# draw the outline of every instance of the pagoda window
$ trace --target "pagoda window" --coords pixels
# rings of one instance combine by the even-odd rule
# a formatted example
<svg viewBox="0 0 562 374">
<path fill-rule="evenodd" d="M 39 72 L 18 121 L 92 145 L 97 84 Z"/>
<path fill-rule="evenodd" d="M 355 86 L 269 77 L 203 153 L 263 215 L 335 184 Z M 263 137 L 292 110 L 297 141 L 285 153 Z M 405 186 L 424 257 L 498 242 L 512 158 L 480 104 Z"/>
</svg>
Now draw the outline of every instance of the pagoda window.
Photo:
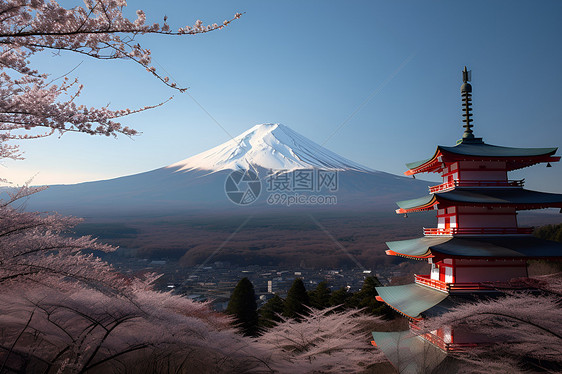
<svg viewBox="0 0 562 374">
<path fill-rule="evenodd" d="M 452 182 L 459 179 L 459 177 L 458 170 L 450 171 L 447 167 L 444 171 L 443 175 L 442 173 L 443 183 L 445 183 Z"/>
<path fill-rule="evenodd" d="M 438 217 L 438 228 L 443 229 L 445 228 L 445 217 Z"/>
<path fill-rule="evenodd" d="M 454 216 L 451 216 L 450 219 L 450 226 L 451 228 L 455 228 L 459 226 L 457 226 L 456 218 L 458 217 Z"/>
<path fill-rule="evenodd" d="M 439 335 L 443 340 L 445 344 L 448 344 L 453 343 L 453 332 L 450 325 L 445 325 L 438 330 L 440 333 L 440 335 Z"/>
<path fill-rule="evenodd" d="M 445 267 L 445 277 L 444 281 L 447 283 L 454 283 L 453 272 L 453 268 L 451 267 Z"/>
<path fill-rule="evenodd" d="M 437 265 L 433 263 L 431 265 L 431 279 L 435 280 L 439 280 L 439 269 Z"/>
</svg>

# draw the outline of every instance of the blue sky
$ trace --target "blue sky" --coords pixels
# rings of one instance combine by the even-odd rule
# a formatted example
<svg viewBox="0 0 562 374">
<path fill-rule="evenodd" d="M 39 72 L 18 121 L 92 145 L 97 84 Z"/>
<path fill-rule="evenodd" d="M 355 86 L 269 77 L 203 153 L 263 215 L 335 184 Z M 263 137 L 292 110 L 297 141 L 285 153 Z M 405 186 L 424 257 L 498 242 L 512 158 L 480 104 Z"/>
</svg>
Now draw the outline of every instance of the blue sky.
<svg viewBox="0 0 562 374">
<path fill-rule="evenodd" d="M 86 87 L 80 102 L 90 105 L 133 108 L 157 103 L 174 94 L 174 99 L 162 107 L 126 118 L 123 123 L 142 131 L 142 136 L 110 138 L 73 134 L 21 143 L 27 160 L 2 162 L 0 174 L 19 183 L 36 174 L 34 183 L 56 184 L 111 178 L 155 169 L 191 156 L 231 139 L 191 98 L 196 99 L 233 137 L 258 123 L 282 123 L 347 158 L 379 170 L 401 175 L 406 163 L 431 156 L 437 144 L 452 145 L 462 136 L 460 88 L 462 67 L 472 69 L 475 134 L 491 144 L 525 147 L 562 146 L 562 1 L 470 1 L 317 1 L 225 1 L 129 0 L 127 11 L 132 17 L 136 9 L 144 9 L 150 21 L 160 21 L 166 14 L 172 27 L 192 24 L 199 18 L 206 24 L 231 18 L 235 12 L 246 12 L 242 18 L 223 30 L 199 36 L 168 37 L 152 36 L 139 38 L 142 45 L 152 49 L 155 67 L 164 68 L 179 85 L 190 87 L 189 95 L 173 92 L 133 63 L 98 61 L 75 55 L 52 56 L 48 51 L 34 60 L 37 66 L 57 77 L 79 65 L 73 72 Z M 552 169 L 539 166 L 513 173 L 512 178 L 526 178 L 528 188 L 562 193 L 562 166 L 554 164 Z"/>
</svg>

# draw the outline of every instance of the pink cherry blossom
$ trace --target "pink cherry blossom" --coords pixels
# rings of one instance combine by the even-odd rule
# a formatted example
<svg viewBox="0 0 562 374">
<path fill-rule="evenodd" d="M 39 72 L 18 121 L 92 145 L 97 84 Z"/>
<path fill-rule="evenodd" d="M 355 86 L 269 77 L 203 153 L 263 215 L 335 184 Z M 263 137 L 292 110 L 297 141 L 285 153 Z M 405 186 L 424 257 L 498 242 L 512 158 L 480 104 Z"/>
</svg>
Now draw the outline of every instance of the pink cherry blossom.
<svg viewBox="0 0 562 374">
<path fill-rule="evenodd" d="M 146 24 L 146 14 L 141 10 L 136 11 L 137 18 L 132 21 L 123 16 L 122 10 L 127 4 L 122 0 L 86 0 L 83 6 L 64 8 L 55 1 L 41 0 L 4 0 L 0 4 L 0 158 L 22 158 L 18 146 L 5 142 L 48 136 L 56 132 L 62 134 L 68 131 L 111 136 L 122 134 L 129 136 L 136 135 L 137 131 L 122 125 L 118 120 L 123 116 L 153 108 L 164 103 L 133 109 L 115 109 L 90 107 L 76 102 L 84 88 L 75 80 L 64 79 L 59 85 L 49 80 L 48 72 L 32 66 L 30 60 L 33 55 L 45 51 L 69 51 L 102 60 L 123 59 L 141 65 L 164 84 L 182 92 L 186 90 L 162 76 L 151 65 L 151 52 L 137 42 L 138 37 L 146 34 L 177 35 L 193 35 L 221 29 L 216 23 L 205 27 L 199 19 L 193 27 L 185 26 L 173 31 L 167 23 L 167 16 L 162 24 Z M 222 25 L 227 25 L 242 15 L 238 13 Z"/>
</svg>

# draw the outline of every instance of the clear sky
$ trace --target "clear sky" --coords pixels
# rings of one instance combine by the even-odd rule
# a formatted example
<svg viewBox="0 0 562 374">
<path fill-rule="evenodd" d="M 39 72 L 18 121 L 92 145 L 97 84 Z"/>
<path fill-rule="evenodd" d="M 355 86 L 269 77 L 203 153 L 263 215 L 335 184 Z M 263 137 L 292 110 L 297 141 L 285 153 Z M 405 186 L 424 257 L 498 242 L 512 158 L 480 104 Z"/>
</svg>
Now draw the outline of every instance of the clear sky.
<svg viewBox="0 0 562 374">
<path fill-rule="evenodd" d="M 462 69 L 466 64 L 472 71 L 475 134 L 491 144 L 521 147 L 562 147 L 562 1 L 358 1 L 311 0 L 307 1 L 226 1 L 129 0 L 126 13 L 134 17 L 135 9 L 144 9 L 150 21 L 161 21 L 166 14 L 172 27 L 193 24 L 198 18 L 207 24 L 231 18 L 236 12 L 245 12 L 242 18 L 221 31 L 195 36 L 171 37 L 152 36 L 139 38 L 142 45 L 152 50 L 156 68 L 164 68 L 179 85 L 190 87 L 188 94 L 175 93 L 133 63 L 98 61 L 75 55 L 54 56 L 49 51 L 35 59 L 36 66 L 56 76 L 76 68 L 72 73 L 86 86 L 80 102 L 89 105 L 135 108 L 176 97 L 162 107 L 125 118 L 123 123 L 142 131 L 142 136 L 110 138 L 73 134 L 21 143 L 27 160 L 2 162 L 0 175 L 19 183 L 35 175 L 34 184 L 71 183 L 117 177 L 152 170 L 186 158 L 231 139 L 227 133 L 235 136 L 258 123 L 281 123 L 345 157 L 377 170 L 398 174 L 406 170 L 403 164 L 432 156 L 437 144 L 452 145 L 462 136 L 460 87 Z M 513 173 L 512 178 L 526 178 L 528 188 L 562 193 L 562 164 L 548 168 L 543 165 Z M 194 102 L 193 97 L 218 121 L 220 127 Z"/>
</svg>

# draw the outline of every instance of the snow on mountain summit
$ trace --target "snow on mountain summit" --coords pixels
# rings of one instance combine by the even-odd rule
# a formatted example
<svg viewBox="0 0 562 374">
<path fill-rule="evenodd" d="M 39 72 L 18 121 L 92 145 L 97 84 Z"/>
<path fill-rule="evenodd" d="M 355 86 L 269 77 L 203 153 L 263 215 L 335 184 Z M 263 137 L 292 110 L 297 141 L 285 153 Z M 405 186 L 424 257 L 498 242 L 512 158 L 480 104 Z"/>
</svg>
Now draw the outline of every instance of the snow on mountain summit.
<svg viewBox="0 0 562 374">
<path fill-rule="evenodd" d="M 332 170 L 353 170 L 371 173 L 370 169 L 340 156 L 334 153 L 292 130 L 286 126 L 279 124 L 261 124 L 255 126 L 236 137 L 218 146 L 191 157 L 168 166 L 167 168 L 174 168 L 178 171 L 186 171 L 198 169 L 212 171 L 244 169 L 259 167 L 266 169 L 291 171 L 289 170 L 317 168 Z"/>
</svg>

